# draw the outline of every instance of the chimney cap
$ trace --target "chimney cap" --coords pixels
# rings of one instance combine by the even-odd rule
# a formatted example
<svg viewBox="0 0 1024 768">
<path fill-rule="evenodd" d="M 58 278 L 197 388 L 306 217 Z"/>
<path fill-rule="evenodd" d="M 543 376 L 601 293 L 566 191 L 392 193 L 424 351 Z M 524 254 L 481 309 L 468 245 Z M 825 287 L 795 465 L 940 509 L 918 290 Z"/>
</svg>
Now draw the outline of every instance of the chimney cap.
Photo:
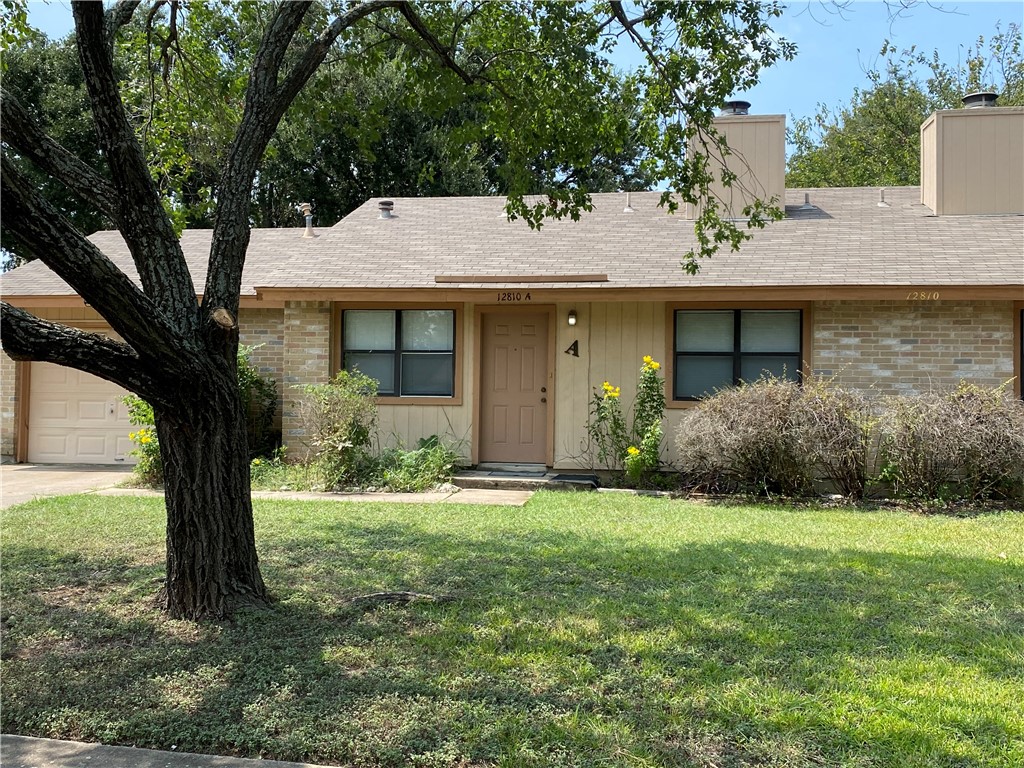
<svg viewBox="0 0 1024 768">
<path fill-rule="evenodd" d="M 995 107 L 999 94 L 989 91 L 979 91 L 963 96 L 962 101 L 965 108 L 980 108 Z"/>
<path fill-rule="evenodd" d="M 740 115 L 748 115 L 751 103 L 744 100 L 731 100 L 725 102 L 719 116 Z"/>
<path fill-rule="evenodd" d="M 379 203 L 379 208 L 382 210 L 392 210 L 394 207 L 394 202 L 391 200 L 381 200 Z"/>
</svg>

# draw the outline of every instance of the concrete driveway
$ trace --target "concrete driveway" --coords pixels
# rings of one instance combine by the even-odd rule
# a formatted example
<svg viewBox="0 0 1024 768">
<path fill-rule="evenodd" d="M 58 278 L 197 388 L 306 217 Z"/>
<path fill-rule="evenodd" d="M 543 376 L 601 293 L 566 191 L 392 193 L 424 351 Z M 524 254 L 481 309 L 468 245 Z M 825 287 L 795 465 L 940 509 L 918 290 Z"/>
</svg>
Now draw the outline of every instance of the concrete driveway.
<svg viewBox="0 0 1024 768">
<path fill-rule="evenodd" d="M 85 465 L 53 465 L 5 464 L 0 466 L 0 508 L 4 508 L 40 497 L 73 494 L 111 487 L 125 480 L 131 472 L 131 466 Z"/>
</svg>

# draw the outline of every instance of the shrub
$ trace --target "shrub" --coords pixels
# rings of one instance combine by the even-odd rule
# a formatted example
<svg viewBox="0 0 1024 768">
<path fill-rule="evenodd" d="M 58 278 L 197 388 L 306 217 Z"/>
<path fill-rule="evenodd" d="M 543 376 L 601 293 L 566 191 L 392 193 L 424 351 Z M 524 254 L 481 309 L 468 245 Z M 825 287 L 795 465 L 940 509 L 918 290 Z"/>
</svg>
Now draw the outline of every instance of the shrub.
<svg viewBox="0 0 1024 768">
<path fill-rule="evenodd" d="M 798 434 L 794 424 L 794 406 L 800 395 L 800 387 L 792 381 L 767 376 L 754 382 L 722 390 L 701 402 L 685 416 L 678 429 L 676 441 L 684 471 L 700 486 L 715 490 L 797 495 L 807 492 L 811 486 L 811 465 L 797 448 Z"/>
<path fill-rule="evenodd" d="M 864 496 L 870 475 L 870 459 L 874 445 L 876 420 L 865 397 L 859 393 L 832 386 L 830 382 L 812 377 L 804 385 L 792 403 L 794 409 L 791 426 L 794 431 L 793 449 L 798 452 L 797 463 L 812 467 L 817 477 L 827 479 L 836 491 L 851 498 L 858 499 Z"/>
<path fill-rule="evenodd" d="M 435 435 L 419 441 L 419 446 L 416 450 L 408 451 L 398 449 L 385 451 L 379 459 L 380 482 L 391 490 L 401 492 L 415 492 L 429 490 L 451 479 L 460 456 L 454 449 L 445 444 Z"/>
<path fill-rule="evenodd" d="M 246 423 L 250 458 L 263 457 L 271 457 L 278 441 L 273 429 L 273 424 L 277 406 L 277 383 L 272 377 L 262 376 L 251 360 L 252 354 L 258 347 L 248 347 L 240 344 L 237 358 L 239 388 L 243 411 L 246 416 Z"/>
<path fill-rule="evenodd" d="M 376 403 L 377 381 L 361 373 L 342 370 L 329 383 L 305 385 L 300 388 L 305 395 L 300 406 L 300 416 L 310 449 L 308 460 L 324 487 L 331 488 L 362 481 L 375 473 L 375 461 L 369 449 L 376 434 L 378 415 Z"/>
<path fill-rule="evenodd" d="M 128 435 L 136 446 L 130 453 L 138 459 L 133 471 L 136 482 L 146 486 L 157 486 L 163 483 L 163 473 L 162 460 L 156 431 L 153 425 L 155 421 L 152 406 L 137 395 L 131 394 L 124 397 L 123 401 L 127 408 L 130 423 L 140 428 Z"/>
<path fill-rule="evenodd" d="M 636 485 L 645 481 L 661 466 L 662 422 L 665 407 L 664 383 L 659 373 L 660 364 L 646 355 L 642 362 L 636 396 L 628 419 L 621 405 L 621 389 L 605 381 L 600 392 L 594 392 L 587 430 L 598 463 L 611 469 L 624 468 L 629 479 Z"/>
<path fill-rule="evenodd" d="M 880 424 L 883 467 L 880 478 L 892 483 L 894 493 L 901 498 L 924 500 L 980 499 L 1003 497 L 1019 499 L 1024 497 L 1024 404 L 1008 395 L 1006 387 L 986 388 L 962 382 L 956 390 L 943 394 L 935 393 L 887 398 Z"/>
<path fill-rule="evenodd" d="M 272 428 L 277 404 L 277 386 L 273 378 L 262 376 L 257 367 L 251 363 L 251 354 L 257 348 L 240 345 L 238 350 L 237 367 L 241 403 L 245 415 L 250 458 L 272 456 L 277 440 Z M 133 470 L 137 482 L 149 486 L 157 486 L 163 484 L 163 470 L 153 410 L 149 403 L 136 395 L 131 394 L 124 397 L 123 401 L 128 409 L 130 423 L 143 428 L 128 435 L 137 446 L 131 453 L 139 459 Z"/>
</svg>

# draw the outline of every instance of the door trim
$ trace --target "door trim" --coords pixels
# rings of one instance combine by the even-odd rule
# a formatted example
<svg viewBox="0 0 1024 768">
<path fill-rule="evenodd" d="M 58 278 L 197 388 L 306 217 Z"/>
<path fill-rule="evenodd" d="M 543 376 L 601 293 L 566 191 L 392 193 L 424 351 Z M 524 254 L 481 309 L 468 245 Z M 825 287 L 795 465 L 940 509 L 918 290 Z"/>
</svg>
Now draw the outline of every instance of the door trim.
<svg viewBox="0 0 1024 768">
<path fill-rule="evenodd" d="M 473 331 L 473 399 L 471 445 L 470 460 L 473 465 L 479 464 L 480 424 L 482 404 L 482 351 L 483 347 L 482 326 L 483 315 L 488 313 L 513 314 L 546 314 L 548 329 L 548 352 L 547 356 L 548 400 L 546 432 L 545 464 L 550 467 L 554 462 L 554 439 L 555 409 L 557 404 L 555 374 L 555 359 L 557 308 L 555 304 L 517 305 L 494 304 L 482 305 L 474 306 Z"/>
</svg>

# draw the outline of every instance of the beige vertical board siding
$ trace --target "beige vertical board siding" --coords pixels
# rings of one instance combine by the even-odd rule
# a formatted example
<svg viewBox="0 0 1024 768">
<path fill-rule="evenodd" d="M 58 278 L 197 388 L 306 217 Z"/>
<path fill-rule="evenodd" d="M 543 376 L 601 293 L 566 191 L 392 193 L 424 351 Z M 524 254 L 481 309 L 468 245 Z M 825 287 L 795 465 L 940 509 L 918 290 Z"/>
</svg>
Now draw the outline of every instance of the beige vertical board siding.
<svg viewBox="0 0 1024 768">
<path fill-rule="evenodd" d="M 392 447 L 402 446 L 415 450 L 419 440 L 436 435 L 446 440 L 468 461 L 470 457 L 473 404 L 475 395 L 473 388 L 475 364 L 475 349 L 474 306 L 466 303 L 461 314 L 461 325 L 457 332 L 461 335 L 460 347 L 462 356 L 461 376 L 462 396 L 460 405 L 418 405 L 412 402 L 393 405 L 383 404 L 379 406 L 379 437 L 382 445 Z"/>
<path fill-rule="evenodd" d="M 612 302 L 584 304 L 559 303 L 557 313 L 558 331 L 557 335 L 556 366 L 555 467 L 561 469 L 576 469 L 593 466 L 587 450 L 587 423 L 592 395 L 606 381 L 621 389 L 621 404 L 625 413 L 632 411 L 643 355 L 651 355 L 660 362 L 665 346 L 665 305 L 661 302 Z M 679 414 L 669 412 L 665 425 L 667 448 Z M 578 322 L 574 329 L 568 327 L 566 318 L 570 308 L 577 310 Z M 579 359 L 564 352 L 576 338 L 580 342 Z"/>
<path fill-rule="evenodd" d="M 937 207 L 938 166 L 936 161 L 939 124 L 938 117 L 934 114 L 925 120 L 920 129 L 920 168 L 921 202 L 935 212 Z"/>
<path fill-rule="evenodd" d="M 1013 303 L 1008 301 L 962 302 L 837 301 L 814 303 L 812 366 L 817 374 L 833 378 L 838 385 L 859 390 L 873 396 L 916 393 L 954 388 L 961 380 L 988 387 L 1001 386 L 1014 376 L 1014 324 Z"/>
<path fill-rule="evenodd" d="M 725 137 L 731 152 L 724 158 L 725 166 L 739 177 L 729 189 L 719 181 L 712 185 L 711 191 L 724 204 L 723 216 L 742 217 L 743 208 L 757 199 L 768 200 L 775 197 L 782 206 L 785 199 L 785 115 L 718 116 L 714 122 L 716 128 Z M 719 179 L 722 160 L 713 155 L 710 168 L 715 178 Z M 686 207 L 686 218 L 691 219 L 697 218 L 698 208 L 689 203 Z"/>
<path fill-rule="evenodd" d="M 1024 214 L 1024 175 L 1018 171 L 1024 167 L 1024 107 L 997 107 L 938 111 L 928 121 L 935 120 L 935 145 L 922 143 L 922 192 L 924 196 L 925 174 L 934 175 L 936 192 L 930 208 L 939 215 L 992 214 Z M 1016 174 L 1006 169 L 1017 169 Z"/>
</svg>

